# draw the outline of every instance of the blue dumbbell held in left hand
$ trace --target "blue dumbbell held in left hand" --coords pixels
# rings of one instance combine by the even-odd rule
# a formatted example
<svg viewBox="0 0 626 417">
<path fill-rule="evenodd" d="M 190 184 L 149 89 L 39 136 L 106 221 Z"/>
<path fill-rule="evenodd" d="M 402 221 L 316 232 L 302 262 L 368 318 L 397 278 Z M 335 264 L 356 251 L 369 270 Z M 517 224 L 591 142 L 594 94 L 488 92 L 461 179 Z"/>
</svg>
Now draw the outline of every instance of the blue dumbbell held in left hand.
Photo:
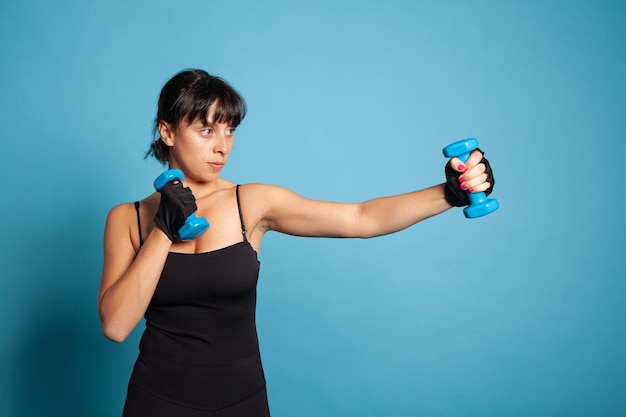
<svg viewBox="0 0 626 417">
<path fill-rule="evenodd" d="M 484 192 L 479 192 L 473 193 L 467 192 L 470 203 L 471 204 L 463 209 L 466 218 L 475 218 L 484 216 L 491 213 L 499 208 L 499 204 L 498 200 L 488 198 Z M 444 156 L 449 158 L 456 157 L 464 163 L 468 160 L 472 151 L 478 148 L 478 140 L 474 138 L 469 138 L 455 142 L 443 148 L 443 152 Z"/>
<path fill-rule="evenodd" d="M 203 234 L 209 227 L 209 223 L 207 219 L 202 217 L 196 217 L 195 213 L 191 213 L 187 218 L 183 226 L 179 229 L 178 233 L 181 240 L 192 240 Z M 168 182 L 175 180 L 183 181 L 185 177 L 181 169 L 169 169 L 158 176 L 154 182 L 154 188 L 159 192 Z"/>
</svg>

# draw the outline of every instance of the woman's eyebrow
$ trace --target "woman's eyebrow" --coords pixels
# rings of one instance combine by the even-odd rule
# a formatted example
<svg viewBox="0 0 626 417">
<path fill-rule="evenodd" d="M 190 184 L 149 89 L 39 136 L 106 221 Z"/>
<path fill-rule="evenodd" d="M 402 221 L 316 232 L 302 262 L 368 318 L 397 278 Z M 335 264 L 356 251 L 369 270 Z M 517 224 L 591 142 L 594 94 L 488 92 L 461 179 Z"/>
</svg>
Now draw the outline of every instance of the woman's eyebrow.
<svg viewBox="0 0 626 417">
<path fill-rule="evenodd" d="M 199 119 L 195 121 L 194 124 L 198 125 L 201 127 L 213 127 L 217 124 L 216 122 L 205 120 Z"/>
</svg>

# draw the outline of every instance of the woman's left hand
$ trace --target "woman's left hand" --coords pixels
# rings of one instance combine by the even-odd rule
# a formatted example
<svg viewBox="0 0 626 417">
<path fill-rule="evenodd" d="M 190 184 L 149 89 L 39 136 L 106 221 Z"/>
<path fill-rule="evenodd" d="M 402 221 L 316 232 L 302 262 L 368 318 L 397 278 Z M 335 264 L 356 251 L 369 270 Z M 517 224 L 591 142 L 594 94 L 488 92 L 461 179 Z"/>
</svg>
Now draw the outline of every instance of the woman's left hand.
<svg viewBox="0 0 626 417">
<path fill-rule="evenodd" d="M 446 178 L 445 197 L 449 204 L 453 206 L 460 207 L 469 205 L 469 199 L 466 193 L 485 192 L 487 196 L 492 192 L 495 182 L 490 164 L 480 149 L 475 149 L 464 164 L 459 158 L 453 158 L 446 164 L 445 171 Z"/>
</svg>

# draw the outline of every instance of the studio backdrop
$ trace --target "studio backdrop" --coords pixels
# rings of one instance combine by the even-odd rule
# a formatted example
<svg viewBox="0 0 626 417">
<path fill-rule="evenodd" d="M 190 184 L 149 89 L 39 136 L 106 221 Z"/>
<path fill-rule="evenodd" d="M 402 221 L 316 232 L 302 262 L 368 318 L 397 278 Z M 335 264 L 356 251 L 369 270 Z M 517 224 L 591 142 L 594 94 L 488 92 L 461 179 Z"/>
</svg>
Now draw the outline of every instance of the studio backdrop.
<svg viewBox="0 0 626 417">
<path fill-rule="evenodd" d="M 237 183 L 259 182 L 281 185 L 309 198 L 353 202 L 425 188 L 444 181 L 442 148 L 452 141 L 475 136 L 494 167 L 499 211 L 470 221 L 457 208 L 394 235 L 365 240 L 304 239 L 269 233 L 261 247 L 257 321 L 272 413 L 275 417 L 472 416 L 533 417 L 626 416 L 626 274 L 623 169 L 626 146 L 626 3 L 622 1 L 547 1 L 303 0 L 76 1 L 4 0 L 0 5 L 0 118 L 3 167 L 0 254 L 0 416 L 107 417 L 120 415 L 143 324 L 121 345 L 106 340 L 101 334 L 96 305 L 102 261 L 102 236 L 106 214 L 115 204 L 142 199 L 152 192 L 152 180 L 166 168 L 143 156 L 150 143 L 159 89 L 171 76 L 184 68 L 202 68 L 229 81 L 245 97 L 250 112 L 237 131 L 233 154 L 223 176 Z"/>
</svg>

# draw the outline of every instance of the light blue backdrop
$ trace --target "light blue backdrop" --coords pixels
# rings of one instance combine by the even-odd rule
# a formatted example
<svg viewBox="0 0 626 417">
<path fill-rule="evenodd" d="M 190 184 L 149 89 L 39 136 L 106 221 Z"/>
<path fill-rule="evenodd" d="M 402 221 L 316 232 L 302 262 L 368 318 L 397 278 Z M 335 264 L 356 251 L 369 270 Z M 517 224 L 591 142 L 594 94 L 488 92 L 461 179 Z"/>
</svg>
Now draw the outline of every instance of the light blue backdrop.
<svg viewBox="0 0 626 417">
<path fill-rule="evenodd" d="M 417 0 L 343 1 L 72 1 L 4 0 L 0 5 L 0 113 L 3 166 L 0 316 L 0 416 L 117 416 L 121 411 L 126 385 L 137 350 L 140 329 L 120 346 L 102 338 L 96 311 L 104 218 L 113 205 L 147 196 L 161 165 L 141 158 L 148 145 L 158 92 L 164 82 L 182 68 L 201 67 L 230 81 L 246 97 L 250 112 L 237 134 L 236 150 L 224 175 L 233 181 L 277 183 L 311 198 L 354 201 L 426 187 L 443 180 L 441 147 L 460 138 L 476 136 L 495 167 L 500 210 L 487 218 L 467 221 L 457 209 L 398 234 L 371 240 L 321 240 L 269 235 L 262 248 L 258 308 L 258 325 L 274 417 L 359 416 L 626 416 L 626 273 L 624 204 L 626 108 L 626 3 L 622 1 L 421 1 Z"/>
</svg>

